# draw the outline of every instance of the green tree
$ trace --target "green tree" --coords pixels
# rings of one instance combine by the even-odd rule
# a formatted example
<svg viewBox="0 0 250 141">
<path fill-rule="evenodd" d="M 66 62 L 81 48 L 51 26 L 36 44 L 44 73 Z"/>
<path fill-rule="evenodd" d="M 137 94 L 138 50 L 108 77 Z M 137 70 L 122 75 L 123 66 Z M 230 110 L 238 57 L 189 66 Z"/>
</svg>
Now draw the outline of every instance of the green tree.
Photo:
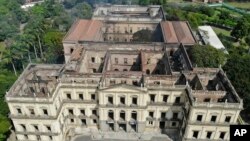
<svg viewBox="0 0 250 141">
<path fill-rule="evenodd" d="M 250 35 L 248 35 L 245 39 L 245 41 L 249 47 L 250 49 Z"/>
<path fill-rule="evenodd" d="M 196 45 L 192 47 L 191 47 L 188 52 L 189 52 L 189 55 L 193 63 L 199 67 L 217 67 L 224 64 L 226 60 L 226 56 L 225 53 L 220 50 L 216 49 L 215 48 L 208 45 L 204 46 L 200 45 Z"/>
<path fill-rule="evenodd" d="M 55 31 L 50 31 L 46 32 L 43 38 L 44 42 L 44 44 L 47 48 L 47 52 L 45 56 L 47 61 L 52 63 L 56 63 L 57 62 L 59 57 L 63 56 L 63 49 L 62 40 L 64 36 L 64 33 L 63 32 Z"/>
<path fill-rule="evenodd" d="M 88 3 L 84 2 L 85 3 L 78 3 L 74 8 L 72 11 L 73 15 L 78 18 L 85 19 L 90 19 L 92 16 L 92 8 Z"/>
<path fill-rule="evenodd" d="M 231 36 L 232 36 L 236 38 L 238 40 L 243 38 L 247 35 L 248 35 L 250 28 L 250 17 L 248 16 L 243 16 L 237 23 L 233 30 L 232 29 Z"/>
<path fill-rule="evenodd" d="M 247 55 L 247 50 L 245 50 L 245 54 L 238 54 L 238 52 L 236 51 L 230 55 L 229 60 L 228 58 L 227 62 L 223 68 L 225 71 L 228 77 L 231 81 L 237 92 L 241 97 L 243 99 L 244 103 L 245 110 L 244 113 L 247 113 L 249 116 L 250 110 L 250 72 L 250 56 L 248 53 Z"/>
<path fill-rule="evenodd" d="M 133 36 L 133 41 L 138 42 L 148 42 L 152 41 L 152 31 L 147 29 L 142 29 L 144 30 L 140 30 L 134 33 Z"/>
</svg>

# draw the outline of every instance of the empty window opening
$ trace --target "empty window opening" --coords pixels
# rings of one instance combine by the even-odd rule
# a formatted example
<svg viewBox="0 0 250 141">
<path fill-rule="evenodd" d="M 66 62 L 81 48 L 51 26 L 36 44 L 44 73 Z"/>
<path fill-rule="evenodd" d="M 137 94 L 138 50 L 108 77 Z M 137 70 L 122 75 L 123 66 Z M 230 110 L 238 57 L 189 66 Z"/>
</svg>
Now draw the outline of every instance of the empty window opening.
<svg viewBox="0 0 250 141">
<path fill-rule="evenodd" d="M 127 70 L 127 69 L 123 69 L 124 72 L 129 70 Z"/>
<path fill-rule="evenodd" d="M 148 74 L 150 74 L 150 70 L 148 69 L 146 70 L 146 74 L 150 75 Z"/>
<path fill-rule="evenodd" d="M 208 131 L 210 132 L 207 132 L 206 138 L 209 139 L 211 139 L 212 133 L 213 132 Z"/>
<path fill-rule="evenodd" d="M 180 97 L 176 97 L 175 99 L 175 103 L 178 103 L 176 104 L 180 103 Z"/>
<path fill-rule="evenodd" d="M 113 104 L 113 97 L 111 96 L 108 97 L 108 102 L 109 104 Z"/>
<path fill-rule="evenodd" d="M 72 47 L 70 50 L 71 55 L 73 53 L 74 49 Z"/>
<path fill-rule="evenodd" d="M 43 109 L 43 111 L 44 115 L 48 115 L 48 113 L 47 109 Z"/>
<path fill-rule="evenodd" d="M 111 110 L 109 110 L 108 115 L 109 119 L 114 120 L 114 112 Z"/>
<path fill-rule="evenodd" d="M 211 118 L 211 122 L 216 122 L 217 116 L 212 116 Z"/>
<path fill-rule="evenodd" d="M 193 138 L 197 138 L 196 139 L 198 138 L 199 131 L 193 131 Z"/>
<path fill-rule="evenodd" d="M 226 116 L 225 121 L 225 122 L 230 123 L 231 117 L 232 116 Z"/>
<path fill-rule="evenodd" d="M 165 119 L 166 115 L 166 112 L 161 112 L 161 118 L 164 119 Z"/>
<path fill-rule="evenodd" d="M 151 103 L 155 102 L 155 95 L 152 95 L 151 93 L 150 97 L 150 101 Z"/>
<path fill-rule="evenodd" d="M 153 118 L 154 116 L 154 112 L 149 112 L 149 117 Z"/>
<path fill-rule="evenodd" d="M 134 110 L 131 114 L 131 118 L 134 120 L 137 120 L 137 114 Z"/>
<path fill-rule="evenodd" d="M 20 108 L 18 108 L 16 109 L 18 114 L 22 114 L 22 112 Z"/>
<path fill-rule="evenodd" d="M 95 94 L 91 94 L 91 100 L 96 100 L 96 98 Z"/>
<path fill-rule="evenodd" d="M 132 103 L 133 105 L 137 105 L 137 97 L 133 97 L 132 99 Z"/>
<path fill-rule="evenodd" d="M 73 109 L 68 109 L 69 115 L 73 115 L 74 113 L 73 114 Z"/>
<path fill-rule="evenodd" d="M 79 94 L 79 99 L 81 100 L 85 99 L 83 97 L 83 94 Z"/>
<path fill-rule="evenodd" d="M 178 119 L 178 112 L 174 112 L 173 115 L 173 119 Z"/>
<path fill-rule="evenodd" d="M 221 132 L 219 137 L 220 139 L 224 139 L 226 132 Z"/>
<path fill-rule="evenodd" d="M 95 63 L 95 57 L 91 57 L 91 62 L 94 63 Z"/>
<path fill-rule="evenodd" d="M 85 110 L 83 109 L 80 110 L 81 115 L 85 115 Z"/>
<path fill-rule="evenodd" d="M 97 116 L 97 110 L 92 110 L 92 115 Z"/>
<path fill-rule="evenodd" d="M 121 104 L 125 104 L 125 97 L 120 97 L 120 102 Z"/>
<path fill-rule="evenodd" d="M 138 86 L 138 81 L 134 80 L 133 79 L 132 83 L 134 86 Z"/>
<path fill-rule="evenodd" d="M 81 119 L 81 123 L 84 127 L 86 124 L 86 119 Z"/>
<path fill-rule="evenodd" d="M 159 129 L 164 129 L 165 127 L 165 122 L 164 121 L 160 121 L 159 127 L 161 128 Z"/>
<path fill-rule="evenodd" d="M 204 116 L 200 115 L 197 115 L 197 121 L 201 121 L 200 122 L 202 121 L 202 117 Z"/>
<path fill-rule="evenodd" d="M 125 115 L 126 117 L 125 112 L 126 111 L 121 111 L 120 114 L 120 118 L 121 120 L 125 120 Z"/>
<path fill-rule="evenodd" d="M 210 102 L 212 100 L 210 98 L 206 98 L 205 97 L 204 102 Z"/>
<path fill-rule="evenodd" d="M 163 102 L 165 102 L 166 103 L 168 99 L 168 95 L 163 95 Z"/>
<path fill-rule="evenodd" d="M 67 99 L 71 99 L 71 94 L 69 93 L 66 94 L 67 98 Z"/>
<path fill-rule="evenodd" d="M 171 126 L 174 127 L 176 127 L 177 123 L 176 122 L 172 122 Z"/>
</svg>

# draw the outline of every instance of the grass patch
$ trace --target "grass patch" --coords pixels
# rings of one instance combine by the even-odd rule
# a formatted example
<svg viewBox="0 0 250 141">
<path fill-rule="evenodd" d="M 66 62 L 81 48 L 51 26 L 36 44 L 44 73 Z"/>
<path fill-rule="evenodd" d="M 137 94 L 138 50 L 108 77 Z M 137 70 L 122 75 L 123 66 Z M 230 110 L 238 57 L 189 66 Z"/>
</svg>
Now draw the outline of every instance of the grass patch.
<svg viewBox="0 0 250 141">
<path fill-rule="evenodd" d="M 221 33 L 222 34 L 226 36 L 230 36 L 231 31 L 220 28 L 212 26 L 211 26 L 217 35 Z"/>
<path fill-rule="evenodd" d="M 240 8 L 246 9 L 250 9 L 250 2 L 227 2 L 225 3 L 235 7 Z"/>
</svg>

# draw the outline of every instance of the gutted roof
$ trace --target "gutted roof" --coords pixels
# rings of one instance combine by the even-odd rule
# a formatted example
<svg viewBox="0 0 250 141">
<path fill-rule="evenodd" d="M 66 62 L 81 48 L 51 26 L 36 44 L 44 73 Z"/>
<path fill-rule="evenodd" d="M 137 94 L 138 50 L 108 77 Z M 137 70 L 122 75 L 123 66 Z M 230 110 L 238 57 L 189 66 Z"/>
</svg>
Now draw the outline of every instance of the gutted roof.
<svg viewBox="0 0 250 141">
<path fill-rule="evenodd" d="M 80 19 L 76 21 L 75 22 L 72 26 L 69 31 L 66 35 L 64 39 L 64 41 L 96 41 L 100 40 L 100 31 L 103 24 L 101 21 L 93 20 L 88 20 Z"/>
<path fill-rule="evenodd" d="M 191 30 L 188 24 L 188 22 L 184 21 L 163 21 L 160 23 L 161 25 L 163 36 L 164 42 L 169 43 L 176 43 L 191 44 L 195 44 L 196 42 L 193 35 Z"/>
</svg>

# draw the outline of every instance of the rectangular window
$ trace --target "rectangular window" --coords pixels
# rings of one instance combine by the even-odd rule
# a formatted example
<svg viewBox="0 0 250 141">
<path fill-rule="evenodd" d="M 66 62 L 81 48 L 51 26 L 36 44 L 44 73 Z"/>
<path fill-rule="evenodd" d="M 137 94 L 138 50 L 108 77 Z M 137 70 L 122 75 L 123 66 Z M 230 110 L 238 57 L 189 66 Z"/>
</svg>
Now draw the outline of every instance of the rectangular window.
<svg viewBox="0 0 250 141">
<path fill-rule="evenodd" d="M 220 139 L 224 139 L 226 132 L 220 132 L 220 136 L 219 137 Z"/>
<path fill-rule="evenodd" d="M 81 121 L 82 125 L 86 125 L 86 119 L 81 119 Z"/>
<path fill-rule="evenodd" d="M 93 119 L 93 123 L 96 124 L 97 122 L 97 120 L 95 119 Z"/>
<path fill-rule="evenodd" d="M 137 105 L 137 97 L 133 97 L 132 100 L 132 104 Z"/>
<path fill-rule="evenodd" d="M 115 64 L 118 64 L 118 58 L 115 58 Z"/>
<path fill-rule="evenodd" d="M 154 116 L 154 112 L 149 112 L 149 115 L 152 119 Z"/>
<path fill-rule="evenodd" d="M 166 112 L 161 112 L 161 117 L 163 120 L 166 116 Z"/>
<path fill-rule="evenodd" d="M 124 64 L 128 64 L 128 62 L 127 58 L 124 58 Z"/>
<path fill-rule="evenodd" d="M 120 102 L 121 104 L 125 104 L 125 97 L 120 97 Z"/>
<path fill-rule="evenodd" d="M 174 112 L 173 115 L 173 119 L 178 119 L 178 112 Z"/>
<path fill-rule="evenodd" d="M 105 61 L 104 60 L 103 56 L 102 58 L 101 56 L 101 62 Z"/>
<path fill-rule="evenodd" d="M 83 109 L 80 110 L 81 115 L 85 115 L 85 110 Z"/>
<path fill-rule="evenodd" d="M 71 99 L 71 94 L 69 93 L 66 94 L 67 98 L 67 99 Z"/>
<path fill-rule="evenodd" d="M 53 140 L 53 137 L 51 136 L 48 137 L 50 138 L 48 139 Z"/>
<path fill-rule="evenodd" d="M 198 138 L 199 131 L 193 131 L 193 138 L 197 138 L 196 139 Z"/>
<path fill-rule="evenodd" d="M 30 113 L 30 115 L 35 115 L 35 113 L 34 109 L 29 109 Z"/>
<path fill-rule="evenodd" d="M 175 99 L 175 103 L 178 103 L 176 104 L 180 103 L 180 97 L 176 97 Z"/>
<path fill-rule="evenodd" d="M 174 127 L 176 127 L 177 123 L 176 125 L 176 122 L 172 122 L 171 126 Z"/>
<path fill-rule="evenodd" d="M 201 115 L 197 115 L 197 121 L 201 122 L 202 121 L 202 117 L 204 116 Z"/>
<path fill-rule="evenodd" d="M 213 132 L 208 131 L 210 132 L 207 132 L 206 138 L 209 139 L 211 139 L 212 133 Z"/>
<path fill-rule="evenodd" d="M 108 102 L 109 104 L 113 104 L 113 97 L 111 96 L 108 97 Z"/>
<path fill-rule="evenodd" d="M 97 115 L 97 111 L 96 110 L 92 110 L 92 115 L 98 116 Z"/>
<path fill-rule="evenodd" d="M 225 122 L 230 123 L 231 117 L 232 116 L 226 116 L 225 121 Z"/>
<path fill-rule="evenodd" d="M 83 100 L 83 94 L 79 94 L 79 99 L 82 100 Z"/>
<path fill-rule="evenodd" d="M 163 95 L 163 102 L 167 103 L 168 97 L 168 95 Z"/>
<path fill-rule="evenodd" d="M 20 108 L 18 108 L 16 109 L 18 114 L 22 114 L 22 112 Z"/>
<path fill-rule="evenodd" d="M 70 119 L 70 122 L 73 123 L 74 123 L 74 119 Z"/>
<path fill-rule="evenodd" d="M 95 94 L 91 94 L 91 100 L 95 100 L 96 99 Z"/>
<path fill-rule="evenodd" d="M 69 115 L 73 115 L 74 114 L 73 109 L 68 109 L 68 111 Z"/>
<path fill-rule="evenodd" d="M 47 126 L 46 125 L 47 131 L 51 131 L 51 127 L 48 125 Z"/>
<path fill-rule="evenodd" d="M 150 100 L 151 104 L 153 102 L 155 102 L 155 95 L 151 94 L 150 95 Z"/>
<path fill-rule="evenodd" d="M 205 97 L 204 102 L 210 102 L 211 99 L 210 98 L 206 98 Z"/>
<path fill-rule="evenodd" d="M 47 117 L 48 113 L 47 109 L 43 109 L 44 116 L 45 114 Z"/>
<path fill-rule="evenodd" d="M 217 116 L 212 116 L 211 118 L 211 122 L 216 122 Z"/>
<path fill-rule="evenodd" d="M 113 85 L 115 84 L 115 80 L 110 80 L 110 84 Z"/>
<path fill-rule="evenodd" d="M 95 57 L 91 57 L 92 64 L 93 63 L 95 63 Z"/>
</svg>

